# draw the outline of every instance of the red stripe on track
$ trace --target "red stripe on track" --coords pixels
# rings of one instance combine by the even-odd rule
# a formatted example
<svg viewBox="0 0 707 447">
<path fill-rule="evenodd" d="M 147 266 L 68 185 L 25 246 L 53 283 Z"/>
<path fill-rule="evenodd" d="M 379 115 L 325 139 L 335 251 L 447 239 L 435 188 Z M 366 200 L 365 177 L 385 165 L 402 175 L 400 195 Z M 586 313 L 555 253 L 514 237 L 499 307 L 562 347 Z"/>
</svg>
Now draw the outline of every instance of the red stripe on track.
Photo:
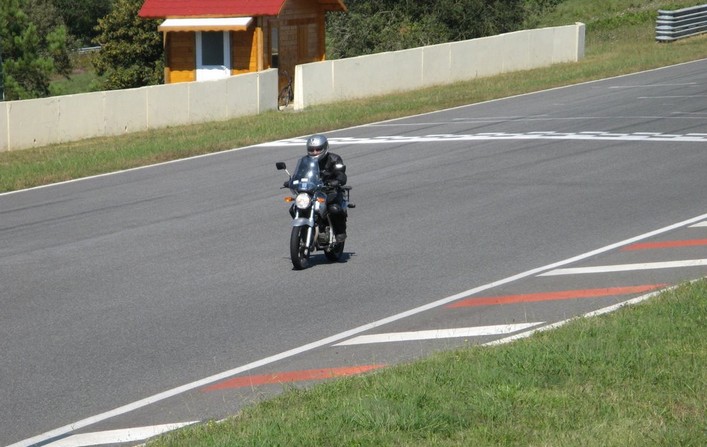
<svg viewBox="0 0 707 447">
<path fill-rule="evenodd" d="M 656 284 L 654 285 L 646 285 L 636 286 L 592 289 L 578 290 L 573 290 L 539 293 L 511 295 L 491 297 L 477 297 L 464 299 L 450 304 L 445 307 L 452 308 L 494 305 L 560 300 L 582 298 L 589 298 L 641 293 L 657 289 L 666 287 L 668 284 Z"/>
<path fill-rule="evenodd" d="M 663 241 L 661 242 L 650 242 L 636 243 L 623 247 L 621 251 L 626 251 L 650 249 L 654 249 L 671 248 L 682 247 L 703 246 L 707 245 L 707 239 L 695 239 L 693 240 Z"/>
<path fill-rule="evenodd" d="M 261 375 L 237 377 L 203 388 L 202 391 L 209 391 L 274 384 L 305 381 L 331 379 L 331 378 L 355 375 L 385 367 L 387 365 L 379 364 L 377 365 L 366 365 L 350 367 L 331 368 L 283 372 Z"/>
</svg>

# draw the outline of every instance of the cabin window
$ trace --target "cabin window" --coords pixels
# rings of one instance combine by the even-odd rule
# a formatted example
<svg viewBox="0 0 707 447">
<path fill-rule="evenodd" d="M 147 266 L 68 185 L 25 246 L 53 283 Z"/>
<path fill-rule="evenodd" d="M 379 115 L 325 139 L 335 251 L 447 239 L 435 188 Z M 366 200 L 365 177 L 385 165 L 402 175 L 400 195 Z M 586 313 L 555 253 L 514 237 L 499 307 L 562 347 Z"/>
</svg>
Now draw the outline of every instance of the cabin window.
<svg viewBox="0 0 707 447">
<path fill-rule="evenodd" d="M 216 79 L 221 79 L 230 76 L 231 66 L 230 41 L 230 32 L 226 31 L 205 31 L 196 33 L 196 44 L 197 52 L 196 56 L 197 70 L 196 81 Z"/>
<path fill-rule="evenodd" d="M 224 45 L 223 32 L 203 32 L 201 41 L 202 59 L 202 64 L 208 66 L 213 66 L 224 65 Z"/>
</svg>

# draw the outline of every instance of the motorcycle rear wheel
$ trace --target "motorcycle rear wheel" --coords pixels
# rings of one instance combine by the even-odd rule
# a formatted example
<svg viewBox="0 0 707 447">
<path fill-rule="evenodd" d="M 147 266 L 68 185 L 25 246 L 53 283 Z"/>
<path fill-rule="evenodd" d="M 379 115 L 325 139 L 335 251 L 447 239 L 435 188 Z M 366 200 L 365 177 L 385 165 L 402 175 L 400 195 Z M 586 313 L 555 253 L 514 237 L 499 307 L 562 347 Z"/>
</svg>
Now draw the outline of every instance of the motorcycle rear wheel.
<svg viewBox="0 0 707 447">
<path fill-rule="evenodd" d="M 308 267 L 309 250 L 306 243 L 308 228 L 310 228 L 306 226 L 292 228 L 290 243 L 290 252 L 292 264 L 296 270 L 301 270 Z"/>
</svg>

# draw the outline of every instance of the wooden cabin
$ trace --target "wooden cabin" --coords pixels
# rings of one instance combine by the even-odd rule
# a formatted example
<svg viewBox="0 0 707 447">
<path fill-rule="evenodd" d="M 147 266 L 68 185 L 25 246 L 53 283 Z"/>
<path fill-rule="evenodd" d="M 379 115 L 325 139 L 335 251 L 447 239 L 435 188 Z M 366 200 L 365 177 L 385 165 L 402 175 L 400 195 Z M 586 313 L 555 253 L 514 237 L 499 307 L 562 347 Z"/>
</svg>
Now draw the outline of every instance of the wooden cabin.
<svg viewBox="0 0 707 447">
<path fill-rule="evenodd" d="M 299 64 L 325 60 L 325 15 L 327 11 L 347 11 L 342 0 L 146 0 L 138 14 L 141 18 L 165 19 L 158 28 L 163 34 L 165 53 L 165 83 L 188 82 L 222 78 L 233 75 L 275 68 L 280 70 L 282 87 L 286 82 L 284 71 L 294 77 L 294 67 Z"/>
</svg>

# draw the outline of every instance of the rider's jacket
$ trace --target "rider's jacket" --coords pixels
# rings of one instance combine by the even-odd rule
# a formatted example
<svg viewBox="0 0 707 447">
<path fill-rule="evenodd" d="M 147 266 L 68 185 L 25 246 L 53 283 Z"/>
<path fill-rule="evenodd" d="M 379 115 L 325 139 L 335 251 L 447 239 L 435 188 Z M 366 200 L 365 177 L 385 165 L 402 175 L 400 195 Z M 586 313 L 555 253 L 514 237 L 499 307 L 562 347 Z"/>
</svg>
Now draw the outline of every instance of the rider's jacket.
<svg viewBox="0 0 707 447">
<path fill-rule="evenodd" d="M 329 152 L 319 160 L 319 166 L 322 178 L 322 179 L 326 184 L 332 180 L 338 180 L 339 186 L 345 185 L 347 181 L 346 168 L 340 156 L 334 153 Z"/>
</svg>

